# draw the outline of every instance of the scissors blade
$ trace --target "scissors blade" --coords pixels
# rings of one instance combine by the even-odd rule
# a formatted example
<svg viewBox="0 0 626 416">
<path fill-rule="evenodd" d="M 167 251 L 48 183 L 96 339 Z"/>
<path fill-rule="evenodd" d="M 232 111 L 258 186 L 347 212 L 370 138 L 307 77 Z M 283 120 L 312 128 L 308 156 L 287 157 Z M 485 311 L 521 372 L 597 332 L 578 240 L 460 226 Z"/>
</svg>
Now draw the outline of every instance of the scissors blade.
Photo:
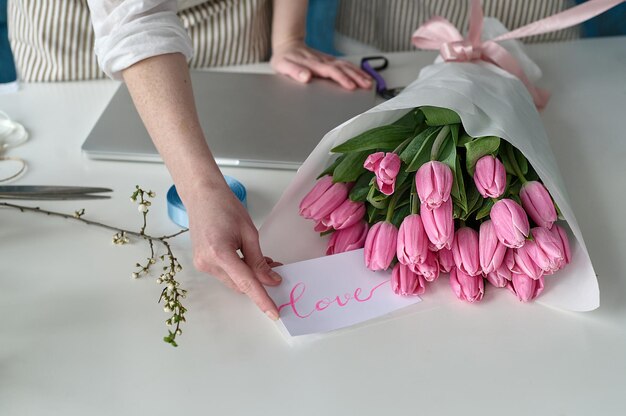
<svg viewBox="0 0 626 416">
<path fill-rule="evenodd" d="M 4 199 L 27 200 L 89 200 L 104 199 L 108 199 L 111 197 L 107 195 L 74 194 L 8 194 L 0 193 L 0 200 Z"/>
<path fill-rule="evenodd" d="M 111 192 L 113 189 L 98 187 L 66 186 L 51 186 L 29 185 L 7 185 L 5 186 L 0 186 L 0 193 L 5 194 L 80 194 L 99 193 L 106 192 Z"/>
<path fill-rule="evenodd" d="M 96 187 L 64 186 L 50 186 L 28 185 L 14 186 L 16 185 L 10 185 L 6 186 L 0 186 L 0 198 L 40 200 L 86 199 L 105 199 L 109 196 L 97 195 L 89 195 L 96 193 L 111 192 L 112 190 L 108 188 Z"/>
</svg>

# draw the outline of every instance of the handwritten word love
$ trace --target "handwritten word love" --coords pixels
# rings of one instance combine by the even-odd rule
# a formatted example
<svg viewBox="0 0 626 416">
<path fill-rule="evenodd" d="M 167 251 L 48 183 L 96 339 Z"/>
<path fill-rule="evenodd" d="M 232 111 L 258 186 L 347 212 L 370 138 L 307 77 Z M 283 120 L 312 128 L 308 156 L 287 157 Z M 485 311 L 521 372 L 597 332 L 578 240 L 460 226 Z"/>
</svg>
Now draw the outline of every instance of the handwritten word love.
<svg viewBox="0 0 626 416">
<path fill-rule="evenodd" d="M 339 307 L 345 307 L 352 300 L 359 303 L 366 302 L 372 299 L 376 290 L 390 283 L 390 280 L 386 280 L 370 289 L 368 296 L 363 297 L 362 295 L 363 289 L 359 287 L 356 288 L 353 293 L 346 293 L 342 296 L 338 295 L 333 298 L 324 298 L 316 301 L 314 309 L 313 309 L 307 313 L 305 313 L 298 309 L 297 304 L 304 296 L 306 289 L 306 285 L 299 281 L 291 290 L 288 303 L 283 304 L 278 307 L 279 313 L 283 308 L 290 307 L 296 316 L 301 319 L 306 319 L 314 313 L 323 311 L 335 303 Z"/>
</svg>

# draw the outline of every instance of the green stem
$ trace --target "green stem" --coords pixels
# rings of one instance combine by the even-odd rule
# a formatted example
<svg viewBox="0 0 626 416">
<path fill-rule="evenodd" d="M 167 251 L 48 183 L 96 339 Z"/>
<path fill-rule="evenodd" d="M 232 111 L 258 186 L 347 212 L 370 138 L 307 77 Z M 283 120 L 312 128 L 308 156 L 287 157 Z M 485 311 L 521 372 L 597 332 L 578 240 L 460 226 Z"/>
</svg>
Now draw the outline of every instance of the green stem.
<svg viewBox="0 0 626 416">
<path fill-rule="evenodd" d="M 510 144 L 506 146 L 507 151 L 507 155 L 510 161 L 512 167 L 515 172 L 515 173 L 520 179 L 523 185 L 527 182 L 527 181 L 522 172 L 517 162 L 516 156 L 515 156 L 512 145 L 511 146 Z"/>
<path fill-rule="evenodd" d="M 411 135 L 393 150 L 393 153 L 399 154 L 400 152 L 404 150 L 404 149 L 410 142 L 414 137 Z"/>
<path fill-rule="evenodd" d="M 435 140 L 431 149 L 431 161 L 438 159 L 440 149 L 444 141 L 447 137 L 450 130 L 449 125 L 445 125 L 439 132 Z"/>
<path fill-rule="evenodd" d="M 398 190 L 397 191 L 392 197 L 389 202 L 388 209 L 387 207 L 386 222 L 390 222 L 393 217 L 394 211 L 398 201 L 399 197 L 403 194 L 406 189 L 405 187 L 404 189 Z"/>
<path fill-rule="evenodd" d="M 419 210 L 419 198 L 417 194 L 415 181 L 413 179 L 412 181 L 411 192 L 410 196 L 411 200 L 411 214 L 418 214 Z"/>
</svg>

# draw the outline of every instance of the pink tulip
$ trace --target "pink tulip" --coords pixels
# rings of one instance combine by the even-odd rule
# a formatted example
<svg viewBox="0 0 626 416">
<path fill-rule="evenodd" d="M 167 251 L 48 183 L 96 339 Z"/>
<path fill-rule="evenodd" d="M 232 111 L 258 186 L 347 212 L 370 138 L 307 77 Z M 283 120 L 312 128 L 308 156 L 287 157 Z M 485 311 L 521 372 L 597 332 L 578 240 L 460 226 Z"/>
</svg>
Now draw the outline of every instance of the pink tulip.
<svg viewBox="0 0 626 416">
<path fill-rule="evenodd" d="M 378 152 L 368 156 L 364 164 L 364 168 L 375 173 L 378 187 L 381 192 L 386 195 L 391 195 L 394 191 L 396 178 L 400 170 L 401 165 L 401 161 L 398 155 L 392 152 L 384 154 L 383 152 Z"/>
<path fill-rule="evenodd" d="M 563 254 L 563 260 L 559 268 L 563 268 L 567 264 L 571 263 L 571 250 L 567 234 L 563 228 L 556 224 L 554 224 L 550 230 L 553 235 L 558 238 L 558 240 L 560 243 L 560 248 Z"/>
<path fill-rule="evenodd" d="M 538 264 L 546 260 L 542 258 L 543 254 L 538 248 L 536 243 L 532 240 L 528 240 L 525 245 L 519 248 L 515 249 L 514 254 L 515 260 L 515 264 L 512 270 L 513 274 L 523 274 L 535 280 L 539 279 L 544 273 L 542 269 Z"/>
<path fill-rule="evenodd" d="M 542 227 L 534 227 L 531 232 L 538 250 L 544 255 L 542 256 L 537 256 L 536 259 L 538 266 L 547 274 L 552 274 L 560 269 L 564 262 L 564 254 L 562 250 L 562 243 L 560 238 L 547 229 Z"/>
<path fill-rule="evenodd" d="M 502 199 L 494 204 L 491 210 L 490 215 L 495 231 L 497 238 L 506 246 L 510 248 L 518 248 L 524 245 L 526 238 L 529 234 L 530 228 L 527 216 L 522 207 L 514 201 L 510 199 Z"/>
<path fill-rule="evenodd" d="M 487 155 L 479 159 L 476 164 L 474 175 L 474 182 L 480 194 L 485 198 L 498 198 L 504 193 L 506 186 L 506 172 L 503 163 L 498 159 L 491 155 Z"/>
<path fill-rule="evenodd" d="M 320 233 L 324 233 L 331 230 L 332 228 L 324 224 L 326 220 L 319 220 L 314 227 L 314 231 Z"/>
<path fill-rule="evenodd" d="M 456 233 L 452 246 L 452 251 L 455 264 L 458 269 L 471 276 L 475 276 L 481 274 L 482 271 L 480 266 L 479 253 L 479 237 L 478 232 L 468 227 L 461 227 Z"/>
<path fill-rule="evenodd" d="M 435 161 L 431 161 L 422 165 L 416 173 L 415 180 L 417 192 L 422 204 L 431 209 L 437 208 L 443 203 L 449 200 L 451 190 L 453 182 L 453 173 L 449 166 L 441 162 Z"/>
<path fill-rule="evenodd" d="M 519 195 L 524 209 L 535 223 L 539 226 L 550 229 L 553 223 L 557 220 L 557 213 L 553 202 L 549 193 L 542 183 L 535 181 L 530 181 L 522 185 Z"/>
<path fill-rule="evenodd" d="M 484 293 L 484 284 L 482 275 L 472 276 L 466 274 L 455 267 L 450 271 L 450 285 L 457 298 L 472 303 L 482 300 Z"/>
<path fill-rule="evenodd" d="M 513 269 L 515 265 L 514 250 L 512 249 L 505 249 L 507 250 L 503 260 L 500 266 L 495 270 L 485 275 L 486 279 L 494 286 L 500 288 L 505 287 L 512 278 L 512 274 L 511 269 Z"/>
<path fill-rule="evenodd" d="M 326 217 L 346 200 L 349 190 L 349 185 L 345 183 L 332 183 L 332 177 L 327 175 L 317 181 L 313 188 L 303 199 L 300 204 L 300 215 L 308 219 L 312 219 L 316 221 L 320 221 Z"/>
<path fill-rule="evenodd" d="M 393 292 L 398 295 L 407 296 L 414 296 L 423 294 L 425 291 L 426 283 L 423 277 L 415 273 L 407 266 L 398 262 L 393 269 L 391 283 Z"/>
<path fill-rule="evenodd" d="M 431 210 L 422 205 L 421 216 L 425 231 L 430 241 L 436 250 L 444 248 L 451 249 L 452 244 L 454 237 L 454 225 L 452 200 L 449 199 L 437 208 Z"/>
<path fill-rule="evenodd" d="M 508 248 L 502 244 L 496 235 L 492 221 L 489 220 L 482 223 L 479 230 L 479 251 L 480 263 L 483 273 L 486 275 L 493 272 L 500 267 Z"/>
<path fill-rule="evenodd" d="M 427 256 L 425 262 L 417 263 L 411 266 L 413 271 L 423 276 L 426 281 L 432 282 L 438 278 L 440 272 L 440 268 L 437 256 L 435 252 L 428 251 Z"/>
<path fill-rule="evenodd" d="M 322 220 L 326 226 L 339 230 L 350 227 L 360 221 L 364 217 L 366 210 L 364 202 L 357 202 L 353 201 L 348 198 L 338 207 L 330 213 L 328 220 Z"/>
<path fill-rule="evenodd" d="M 507 287 L 512 293 L 516 295 L 521 302 L 528 302 L 536 298 L 544 289 L 544 277 L 535 280 L 523 274 L 513 274 L 512 279 L 507 285 Z"/>
<path fill-rule="evenodd" d="M 428 238 L 425 232 L 420 216 L 416 214 L 406 216 L 399 228 L 397 250 L 397 257 L 399 262 L 406 265 L 409 265 L 425 261 L 428 250 Z"/>
<path fill-rule="evenodd" d="M 373 225 L 366 236 L 364 252 L 365 260 L 365 264 L 367 268 L 374 271 L 387 269 L 390 265 L 396 253 L 398 230 L 391 222 L 382 221 Z"/>
<path fill-rule="evenodd" d="M 455 265 L 453 255 L 451 250 L 445 248 L 438 251 L 437 252 L 440 273 L 449 273 Z"/>
<path fill-rule="evenodd" d="M 368 225 L 364 220 L 352 226 L 344 229 L 342 229 L 334 232 L 329 240 L 326 254 L 330 255 L 359 249 L 364 247 L 367 234 L 369 229 Z"/>
</svg>

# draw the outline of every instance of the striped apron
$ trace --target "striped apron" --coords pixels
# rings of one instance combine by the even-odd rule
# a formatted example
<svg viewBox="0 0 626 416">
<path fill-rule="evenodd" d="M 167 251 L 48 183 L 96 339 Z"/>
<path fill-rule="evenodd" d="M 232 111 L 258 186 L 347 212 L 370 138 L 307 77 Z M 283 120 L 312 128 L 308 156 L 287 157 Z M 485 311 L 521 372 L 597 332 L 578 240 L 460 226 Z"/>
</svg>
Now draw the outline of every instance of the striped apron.
<svg viewBox="0 0 626 416">
<path fill-rule="evenodd" d="M 411 37 L 416 28 L 434 15 L 438 15 L 448 19 L 456 28 L 466 28 L 469 10 L 469 1 L 457 0 L 341 0 L 337 18 L 337 32 L 347 37 L 376 48 L 385 52 L 390 52 L 412 50 Z M 498 18 L 505 26 L 511 30 L 566 9 L 572 5 L 568 0 L 482 0 L 484 15 Z M 534 36 L 524 39 L 526 43 L 569 40 L 580 37 L 579 26 L 555 32 Z"/>
<path fill-rule="evenodd" d="M 94 36 L 86 0 L 8 0 L 9 37 L 20 79 L 24 81 L 67 81 L 106 78 L 105 74 L 99 68 L 93 51 Z M 267 0 L 206 0 L 202 2 L 190 0 L 182 0 L 178 3 L 183 7 L 178 14 L 192 41 L 194 55 L 190 63 L 191 68 L 246 64 L 267 60 L 270 52 L 271 2 Z"/>
</svg>

